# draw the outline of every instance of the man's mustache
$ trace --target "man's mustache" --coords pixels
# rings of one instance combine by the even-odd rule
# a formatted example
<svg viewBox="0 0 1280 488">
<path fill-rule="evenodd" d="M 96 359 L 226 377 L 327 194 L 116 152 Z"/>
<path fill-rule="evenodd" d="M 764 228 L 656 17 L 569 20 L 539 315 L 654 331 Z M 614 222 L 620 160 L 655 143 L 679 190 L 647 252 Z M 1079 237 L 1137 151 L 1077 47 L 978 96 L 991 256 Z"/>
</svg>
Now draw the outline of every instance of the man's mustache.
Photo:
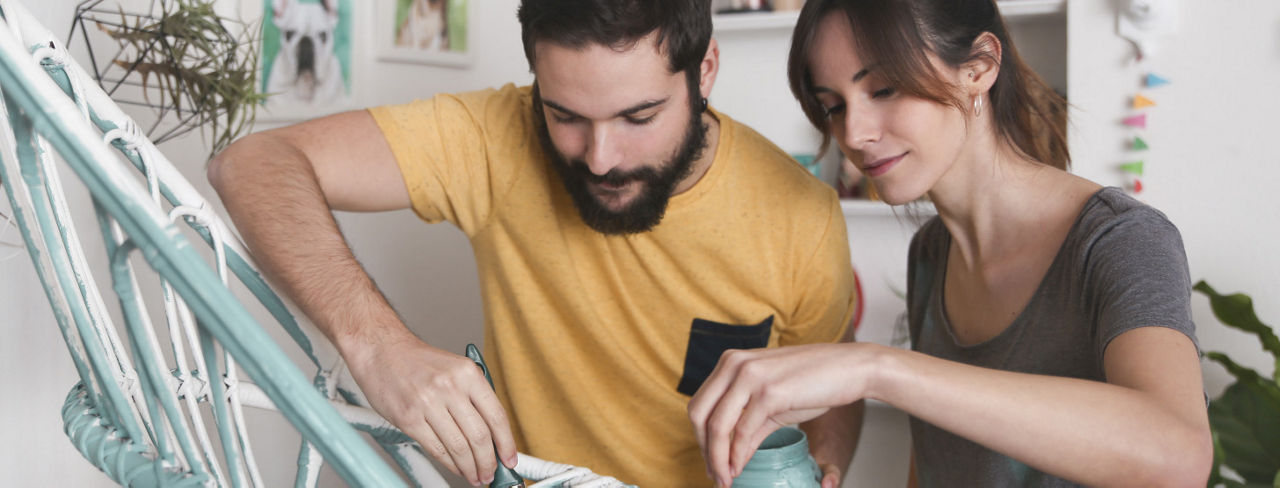
<svg viewBox="0 0 1280 488">
<path fill-rule="evenodd" d="M 653 181 L 661 176 L 655 168 L 638 168 L 630 171 L 612 170 L 603 175 L 598 175 L 590 171 L 589 166 L 582 160 L 570 160 L 570 170 L 578 177 L 587 182 L 595 184 L 621 185 L 635 181 Z"/>
</svg>

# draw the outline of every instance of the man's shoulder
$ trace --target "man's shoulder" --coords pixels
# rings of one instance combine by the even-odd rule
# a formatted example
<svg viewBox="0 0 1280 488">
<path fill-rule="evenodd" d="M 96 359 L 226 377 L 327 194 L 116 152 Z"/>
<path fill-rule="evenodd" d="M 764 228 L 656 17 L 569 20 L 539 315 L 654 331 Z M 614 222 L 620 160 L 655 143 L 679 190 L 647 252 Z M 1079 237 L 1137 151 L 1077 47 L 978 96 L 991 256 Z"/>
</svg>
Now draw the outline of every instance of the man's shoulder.
<svg viewBox="0 0 1280 488">
<path fill-rule="evenodd" d="M 469 116 L 478 122 L 493 120 L 507 121 L 524 119 L 518 115 L 529 113 L 531 105 L 531 87 L 509 83 L 502 86 L 453 93 L 447 92 L 438 93 L 429 97 L 415 100 L 409 102 L 372 107 L 370 111 L 377 117 L 417 118 L 424 117 L 446 120 L 461 116 Z"/>
<path fill-rule="evenodd" d="M 477 90 L 456 93 L 450 96 L 466 106 L 473 107 L 484 107 L 488 109 L 497 109 L 518 110 L 531 106 L 532 93 L 531 86 L 527 85 L 519 86 L 512 83 L 508 83 L 499 87 L 493 87 Z"/>
<path fill-rule="evenodd" d="M 753 192 L 753 198 L 775 201 L 780 207 L 793 209 L 797 207 L 826 209 L 834 205 L 838 198 L 833 188 L 815 176 L 781 148 L 749 126 L 722 114 L 722 124 L 731 134 L 728 148 L 724 153 L 730 165 L 735 168 L 735 186 L 744 190 Z"/>
</svg>

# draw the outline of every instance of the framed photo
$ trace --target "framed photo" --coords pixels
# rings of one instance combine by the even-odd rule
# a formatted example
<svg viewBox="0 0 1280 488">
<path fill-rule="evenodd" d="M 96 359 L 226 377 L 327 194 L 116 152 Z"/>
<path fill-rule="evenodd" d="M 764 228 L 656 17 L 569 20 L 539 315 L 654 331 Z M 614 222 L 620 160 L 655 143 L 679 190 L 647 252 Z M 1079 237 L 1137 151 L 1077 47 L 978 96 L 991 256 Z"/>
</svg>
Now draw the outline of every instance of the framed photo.
<svg viewBox="0 0 1280 488">
<path fill-rule="evenodd" d="M 462 68 L 472 66 L 472 57 L 469 48 L 468 35 L 470 20 L 468 9 L 471 0 L 376 0 L 375 18 L 373 31 L 378 59 L 384 61 L 427 64 Z"/>
<path fill-rule="evenodd" d="M 263 23 L 260 82 L 260 92 L 270 94 L 257 118 L 267 121 L 303 120 L 344 110 L 352 106 L 352 35 L 353 11 L 352 0 L 264 0 L 265 15 Z"/>
</svg>

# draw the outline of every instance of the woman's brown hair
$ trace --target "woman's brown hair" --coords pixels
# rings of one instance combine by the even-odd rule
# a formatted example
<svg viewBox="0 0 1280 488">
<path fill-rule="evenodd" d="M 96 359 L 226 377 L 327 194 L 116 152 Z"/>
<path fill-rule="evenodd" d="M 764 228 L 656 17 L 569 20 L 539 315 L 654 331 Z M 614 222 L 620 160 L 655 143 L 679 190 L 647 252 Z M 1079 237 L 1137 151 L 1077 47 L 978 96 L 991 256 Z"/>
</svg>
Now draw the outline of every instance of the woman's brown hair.
<svg viewBox="0 0 1280 488">
<path fill-rule="evenodd" d="M 934 71 L 927 54 L 932 53 L 949 66 L 956 68 L 982 57 L 995 56 L 989 48 L 974 47 L 974 41 L 985 32 L 993 34 L 1003 47 L 997 79 L 989 91 L 989 104 L 999 139 L 1032 159 L 1062 169 L 1069 168 L 1070 158 L 1065 135 L 1066 101 L 1022 61 L 1012 43 L 994 0 L 807 0 L 795 28 L 788 65 L 789 84 L 808 119 L 823 135 L 822 150 L 829 146 L 831 138 L 830 127 L 823 108 L 816 98 L 809 63 L 809 53 L 815 48 L 814 41 L 820 21 L 831 12 L 843 12 L 852 27 L 856 52 L 875 63 L 883 78 L 900 93 L 955 107 L 968 114 L 969 106 L 955 94 L 954 88 Z"/>
</svg>

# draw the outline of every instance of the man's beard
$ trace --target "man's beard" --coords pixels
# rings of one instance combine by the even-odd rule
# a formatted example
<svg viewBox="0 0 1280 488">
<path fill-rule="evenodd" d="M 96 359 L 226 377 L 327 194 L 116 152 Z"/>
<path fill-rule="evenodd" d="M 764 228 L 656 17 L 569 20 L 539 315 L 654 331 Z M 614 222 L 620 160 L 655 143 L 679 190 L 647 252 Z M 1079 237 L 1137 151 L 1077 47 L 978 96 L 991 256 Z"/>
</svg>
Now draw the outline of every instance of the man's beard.
<svg viewBox="0 0 1280 488">
<path fill-rule="evenodd" d="M 672 156 L 659 167 L 644 167 L 624 172 L 614 169 L 603 175 L 593 174 L 585 162 L 577 159 L 570 161 L 556 149 L 549 135 L 536 83 L 533 90 L 534 121 L 541 143 L 585 223 L 596 231 L 608 235 L 634 234 L 650 230 L 660 222 L 677 185 L 693 172 L 693 163 L 699 159 L 706 147 L 708 126 L 702 121 L 700 99 L 692 97 L 699 92 L 691 89 L 690 106 L 691 115 L 683 140 Z M 643 188 L 623 209 L 613 210 L 605 206 L 591 192 L 589 184 L 604 184 L 620 185 L 637 181 Z"/>
</svg>

